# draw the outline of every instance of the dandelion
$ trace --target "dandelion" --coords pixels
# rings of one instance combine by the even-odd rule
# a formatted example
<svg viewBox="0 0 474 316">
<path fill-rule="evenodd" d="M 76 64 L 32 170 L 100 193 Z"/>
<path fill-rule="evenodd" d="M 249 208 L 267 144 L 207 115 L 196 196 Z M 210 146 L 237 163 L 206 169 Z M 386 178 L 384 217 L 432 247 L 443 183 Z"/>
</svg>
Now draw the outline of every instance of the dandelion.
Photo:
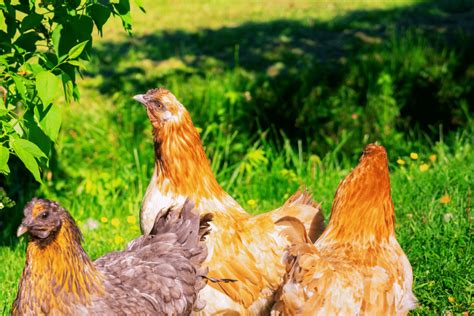
<svg viewBox="0 0 474 316">
<path fill-rule="evenodd" d="M 100 220 L 102 223 L 107 223 L 108 222 L 108 218 L 106 217 L 101 217 Z"/>
<path fill-rule="evenodd" d="M 116 244 L 120 244 L 124 242 L 124 238 L 118 235 L 117 234 L 114 238 L 114 241 Z"/>
<path fill-rule="evenodd" d="M 449 295 L 448 300 L 450 303 L 454 303 L 456 300 L 454 297 L 450 296 Z"/>
<path fill-rule="evenodd" d="M 429 165 L 425 163 L 421 164 L 419 167 L 419 169 L 421 172 L 425 172 L 429 169 Z"/>
<path fill-rule="evenodd" d="M 437 160 L 437 156 L 433 154 L 434 155 L 430 155 L 429 158 L 430 161 L 435 162 Z"/>
<path fill-rule="evenodd" d="M 136 217 L 134 216 L 127 216 L 127 223 L 132 224 L 136 223 Z"/>
<path fill-rule="evenodd" d="M 417 160 L 419 156 L 418 155 L 417 153 L 413 152 L 411 153 L 410 154 L 410 158 L 413 160 Z"/>
<path fill-rule="evenodd" d="M 251 199 L 247 201 L 247 204 L 250 206 L 255 206 L 256 204 L 256 200 L 252 199 Z"/>
<path fill-rule="evenodd" d="M 405 161 L 404 160 L 399 158 L 397 161 L 397 164 L 401 165 L 405 165 Z"/>
<path fill-rule="evenodd" d="M 447 204 L 451 202 L 451 197 L 447 194 L 446 194 L 442 196 L 439 201 L 440 201 L 441 204 Z"/>
<path fill-rule="evenodd" d="M 120 223 L 119 219 L 115 218 L 114 217 L 111 221 L 112 226 L 117 227 L 121 224 Z"/>
<path fill-rule="evenodd" d="M 202 128 L 198 127 L 196 127 L 197 132 L 198 132 L 200 135 L 203 130 Z"/>
</svg>

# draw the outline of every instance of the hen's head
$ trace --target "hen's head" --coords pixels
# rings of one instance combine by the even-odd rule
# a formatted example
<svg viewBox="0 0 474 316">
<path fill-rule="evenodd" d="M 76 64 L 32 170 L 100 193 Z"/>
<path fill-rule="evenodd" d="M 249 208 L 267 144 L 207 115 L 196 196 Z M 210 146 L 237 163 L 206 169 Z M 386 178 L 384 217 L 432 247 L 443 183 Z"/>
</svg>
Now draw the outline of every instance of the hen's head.
<svg viewBox="0 0 474 316">
<path fill-rule="evenodd" d="M 46 242 L 53 239 L 58 233 L 65 221 L 70 221 L 74 223 L 72 219 L 65 209 L 61 207 L 59 203 L 45 199 L 33 198 L 26 206 L 24 210 L 24 216 L 21 224 L 18 229 L 17 234 L 18 237 L 27 232 L 33 240 L 37 240 L 42 242 Z M 73 225 L 76 229 L 78 231 L 77 227 Z M 80 231 L 79 234 L 79 240 L 80 238 Z"/>
<path fill-rule="evenodd" d="M 186 111 L 184 107 L 176 98 L 173 94 L 164 88 L 149 89 L 146 94 L 140 94 L 133 97 L 133 99 L 141 103 L 146 107 L 147 113 L 153 127 L 158 129 L 166 124 L 173 123 L 177 123 L 180 121 L 181 117 Z"/>
</svg>

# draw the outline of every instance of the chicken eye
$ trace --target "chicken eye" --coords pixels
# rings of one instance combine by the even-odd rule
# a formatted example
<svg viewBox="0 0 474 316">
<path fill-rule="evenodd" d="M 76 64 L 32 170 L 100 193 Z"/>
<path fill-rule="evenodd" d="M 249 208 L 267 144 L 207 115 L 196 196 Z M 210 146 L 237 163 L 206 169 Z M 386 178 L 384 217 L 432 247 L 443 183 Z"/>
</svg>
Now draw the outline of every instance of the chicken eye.
<svg viewBox="0 0 474 316">
<path fill-rule="evenodd" d="M 162 109 L 163 108 L 163 104 L 160 102 L 156 102 L 155 100 L 154 105 L 157 109 Z"/>
<path fill-rule="evenodd" d="M 49 212 L 44 212 L 40 215 L 41 217 L 41 219 L 45 219 L 48 218 L 49 214 Z"/>
</svg>

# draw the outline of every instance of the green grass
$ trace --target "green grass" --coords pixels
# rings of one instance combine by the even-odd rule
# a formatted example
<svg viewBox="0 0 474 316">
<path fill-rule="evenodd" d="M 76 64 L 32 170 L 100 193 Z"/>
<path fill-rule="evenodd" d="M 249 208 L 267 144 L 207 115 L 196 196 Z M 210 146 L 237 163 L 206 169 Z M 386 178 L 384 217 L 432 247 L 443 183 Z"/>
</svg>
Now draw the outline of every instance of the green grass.
<svg viewBox="0 0 474 316">
<path fill-rule="evenodd" d="M 24 169 L 13 170 L 10 186 L 18 197 L 18 208 L 0 211 L 0 312 L 9 313 L 25 258 L 25 241 L 13 237 L 23 204 L 34 195 L 57 200 L 69 209 L 84 231 L 86 251 L 94 258 L 120 248 L 139 234 L 137 219 L 141 200 L 152 172 L 153 154 L 150 126 L 143 108 L 130 99 L 133 95 L 164 84 L 188 107 L 201 134 L 219 181 L 249 212 L 258 213 L 278 206 L 301 185 L 308 185 L 328 217 L 336 186 L 356 164 L 364 144 L 378 140 L 389 152 L 393 197 L 396 209 L 397 236 L 414 269 L 414 291 L 421 305 L 413 314 L 433 314 L 473 312 L 474 275 L 471 194 L 474 172 L 474 130 L 472 122 L 474 63 L 470 51 L 473 26 L 469 1 L 426 3 L 411 1 L 342 1 L 336 4 L 330 2 L 278 1 L 271 5 L 256 3 L 235 4 L 229 1 L 181 1 L 172 6 L 168 1 L 144 1 L 148 14 L 134 12 L 135 38 L 128 38 L 113 24 L 106 29 L 84 79 L 80 82 L 82 95 L 80 102 L 64 108 L 64 122 L 51 166 L 44 173 L 44 184 L 37 188 L 22 177 Z M 443 204 L 440 199 L 447 194 L 450 203 Z M 416 161 L 409 157 L 411 152 L 419 153 Z M 90 219 L 99 225 L 91 230 Z M 427 164 L 428 170 L 420 171 L 421 164 Z M 435 162 L 428 158 L 436 154 Z"/>
</svg>

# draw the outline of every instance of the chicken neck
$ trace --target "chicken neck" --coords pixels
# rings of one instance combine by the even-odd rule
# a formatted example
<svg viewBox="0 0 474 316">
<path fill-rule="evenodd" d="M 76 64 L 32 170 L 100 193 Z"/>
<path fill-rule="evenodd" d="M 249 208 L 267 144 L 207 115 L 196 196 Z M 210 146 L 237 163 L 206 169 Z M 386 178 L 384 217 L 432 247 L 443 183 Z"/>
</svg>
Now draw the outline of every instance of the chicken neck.
<svg viewBox="0 0 474 316">
<path fill-rule="evenodd" d="M 342 181 L 337 190 L 332 208 L 331 217 L 325 233 L 320 238 L 321 242 L 359 242 L 363 244 L 385 240 L 394 235 L 394 205 L 391 197 L 387 155 L 382 146 L 368 145 L 357 167 Z"/>
<path fill-rule="evenodd" d="M 26 265 L 22 276 L 20 288 L 25 293 L 19 293 L 18 297 L 24 296 L 35 297 L 31 302 L 35 301 L 45 314 L 52 307 L 60 308 L 59 304 L 66 302 L 88 304 L 93 295 L 101 295 L 103 291 L 102 275 L 96 269 L 81 246 L 82 235 L 68 213 L 63 218 L 62 225 L 58 232 L 47 241 L 43 240 L 31 240 L 28 245 Z"/>
</svg>

